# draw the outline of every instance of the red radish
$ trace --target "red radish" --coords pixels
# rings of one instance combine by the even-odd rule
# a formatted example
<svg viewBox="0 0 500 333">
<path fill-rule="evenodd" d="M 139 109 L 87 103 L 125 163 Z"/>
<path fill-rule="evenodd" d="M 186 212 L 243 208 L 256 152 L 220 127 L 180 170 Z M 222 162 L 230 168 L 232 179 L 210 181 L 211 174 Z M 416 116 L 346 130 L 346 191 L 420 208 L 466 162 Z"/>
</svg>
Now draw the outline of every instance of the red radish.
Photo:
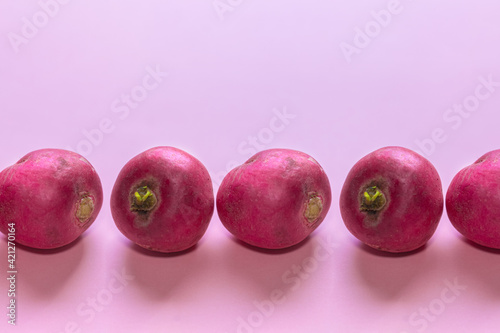
<svg viewBox="0 0 500 333">
<path fill-rule="evenodd" d="M 474 163 L 464 168 L 457 173 L 448 187 L 446 198 L 446 208 L 449 219 L 455 228 L 468 239 L 478 244 L 491 248 L 500 249 L 500 150 L 495 150 L 489 152 L 482 156 Z"/>
<path fill-rule="evenodd" d="M 245 163 L 230 171 L 223 180 L 217 193 L 217 208 L 220 219 L 224 226 L 237 238 L 249 244 L 266 249 L 278 249 L 290 247 L 304 240 L 311 232 L 317 228 L 324 219 L 331 205 L 331 192 L 328 178 L 321 166 L 310 156 L 302 152 L 286 149 L 270 149 L 256 154 Z"/>
<path fill-rule="evenodd" d="M 26 246 L 42 249 L 53 249 L 69 244 L 78 238 L 95 220 L 101 208 L 103 196 L 101 182 L 94 168 L 85 158 L 74 152 L 58 149 L 41 149 L 27 154 L 15 164 L 3 170 L 0 174 L 0 232 L 7 234 L 10 226 L 14 222 L 15 241 Z"/>
<path fill-rule="evenodd" d="M 340 195 L 340 211 L 345 224 L 348 229 L 354 236 L 367 245 L 376 249 L 389 252 L 408 252 L 419 248 L 425 244 L 435 232 L 443 211 L 443 195 L 440 177 L 432 164 L 422 156 L 408 149 L 401 147 L 386 147 L 377 150 L 365 156 L 354 165 L 347 176 Z"/>
<path fill-rule="evenodd" d="M 125 236 L 138 245 L 153 251 L 169 253 L 182 251 L 190 248 L 196 244 L 206 232 L 214 210 L 214 199 L 212 183 L 208 172 L 201 162 L 189 154 L 179 149 L 171 147 L 155 147 L 140 154 L 131 159 L 121 170 L 114 185 L 111 196 L 111 212 L 116 225 Z"/>
</svg>

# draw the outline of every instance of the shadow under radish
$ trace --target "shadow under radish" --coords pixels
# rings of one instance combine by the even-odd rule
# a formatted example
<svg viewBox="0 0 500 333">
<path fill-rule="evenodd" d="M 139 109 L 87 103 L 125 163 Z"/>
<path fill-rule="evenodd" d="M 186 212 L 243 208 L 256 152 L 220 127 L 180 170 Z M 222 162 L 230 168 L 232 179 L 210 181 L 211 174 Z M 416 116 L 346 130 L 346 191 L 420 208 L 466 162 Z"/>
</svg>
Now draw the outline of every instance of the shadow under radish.
<svg viewBox="0 0 500 333">
<path fill-rule="evenodd" d="M 255 247 L 239 240 L 232 236 L 228 235 L 225 242 L 220 251 L 224 273 L 229 282 L 238 288 L 242 298 L 248 298 L 248 305 L 254 301 L 271 299 L 273 293 L 277 293 L 285 297 L 292 290 L 296 289 L 310 277 L 314 272 L 309 270 L 310 262 L 314 260 L 313 253 L 316 243 L 315 238 L 310 236 L 300 243 L 289 248 L 272 250 Z"/>
<path fill-rule="evenodd" d="M 356 243 L 354 257 L 354 272 L 365 287 L 367 291 L 375 297 L 385 301 L 391 301 L 403 298 L 408 295 L 416 292 L 412 289 L 412 285 L 417 285 L 418 282 L 430 277 L 432 273 L 439 265 L 439 257 L 434 250 L 432 244 L 428 244 L 420 248 L 410 252 L 402 253 L 392 253 L 380 251 L 369 247 L 361 242 Z"/>
<path fill-rule="evenodd" d="M 201 279 L 201 275 L 206 266 L 209 262 L 208 254 L 203 247 L 203 240 L 196 245 L 186 250 L 174 253 L 164 253 L 148 250 L 124 239 L 118 246 L 123 247 L 126 270 L 134 277 L 134 285 L 147 300 L 160 302 L 173 297 L 181 297 L 181 294 L 186 291 L 186 284 L 190 283 L 198 277 Z"/>
<path fill-rule="evenodd" d="M 278 255 L 290 253 L 298 250 L 302 247 L 306 245 L 310 240 L 310 236 L 306 237 L 303 241 L 299 242 L 299 243 L 289 247 L 280 249 L 267 249 L 252 245 L 240 240 L 237 238 L 233 236 L 229 236 L 230 240 L 243 247 L 256 252 L 265 254 L 274 255 Z"/>
<path fill-rule="evenodd" d="M 84 259 L 86 251 L 86 244 L 85 237 L 83 234 L 73 242 L 65 246 L 55 249 L 35 249 L 20 244 L 16 244 L 16 269 L 18 273 L 21 286 L 19 291 L 26 294 L 30 297 L 43 299 L 44 300 L 56 298 L 59 293 L 63 290 L 68 282 L 78 269 Z"/>
<path fill-rule="evenodd" d="M 160 252 L 151 250 L 149 250 L 134 243 L 130 243 L 129 245 L 132 250 L 139 254 L 147 256 L 154 257 L 172 258 L 186 255 L 196 250 L 198 246 L 198 243 L 193 246 L 185 250 L 177 252 L 169 253 Z"/>
<path fill-rule="evenodd" d="M 475 292 L 483 301 L 496 303 L 496 307 L 500 301 L 500 250 L 482 246 L 467 239 L 461 235 L 457 235 L 454 247 L 451 250 L 453 254 L 452 258 L 453 262 L 457 269 L 458 273 L 468 288 L 469 292 Z"/>
</svg>

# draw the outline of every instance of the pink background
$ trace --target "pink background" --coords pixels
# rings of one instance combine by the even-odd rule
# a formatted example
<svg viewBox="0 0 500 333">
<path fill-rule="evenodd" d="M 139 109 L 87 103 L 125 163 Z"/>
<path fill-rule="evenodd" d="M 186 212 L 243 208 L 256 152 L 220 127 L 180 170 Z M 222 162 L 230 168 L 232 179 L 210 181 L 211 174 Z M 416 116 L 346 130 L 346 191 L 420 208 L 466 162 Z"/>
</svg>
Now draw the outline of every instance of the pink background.
<svg viewBox="0 0 500 333">
<path fill-rule="evenodd" d="M 7 279 L 0 279 L 0 332 L 359 332 L 498 332 L 500 321 L 500 253 L 468 244 L 452 227 L 445 212 L 437 231 L 425 249 L 407 256 L 384 255 L 366 249 L 345 229 L 338 210 L 339 191 L 349 170 L 358 159 L 381 146 L 398 145 L 420 151 L 437 167 L 446 190 L 454 174 L 486 152 L 497 148 L 500 107 L 500 26 L 498 1 L 305 1 L 265 0 L 170 1 L 1 1 L 0 7 L 0 91 L 2 130 L 0 167 L 7 167 L 29 151 L 48 147 L 72 149 L 85 155 L 100 173 L 106 199 L 97 221 L 74 245 L 48 253 L 17 247 L 17 327 L 7 325 Z M 279 147 L 301 150 L 316 158 L 329 175 L 333 191 L 333 206 L 326 220 L 303 245 L 288 251 L 257 251 L 236 242 L 222 226 L 216 213 L 204 238 L 194 250 L 177 256 L 154 255 L 134 246 L 116 229 L 109 210 L 109 195 L 119 170 L 131 157 L 158 144 L 182 148 L 202 161 L 211 173 L 215 188 L 229 168 L 248 159 L 255 150 Z M 0 275 L 7 276 L 7 238 L 0 237 Z"/>
</svg>

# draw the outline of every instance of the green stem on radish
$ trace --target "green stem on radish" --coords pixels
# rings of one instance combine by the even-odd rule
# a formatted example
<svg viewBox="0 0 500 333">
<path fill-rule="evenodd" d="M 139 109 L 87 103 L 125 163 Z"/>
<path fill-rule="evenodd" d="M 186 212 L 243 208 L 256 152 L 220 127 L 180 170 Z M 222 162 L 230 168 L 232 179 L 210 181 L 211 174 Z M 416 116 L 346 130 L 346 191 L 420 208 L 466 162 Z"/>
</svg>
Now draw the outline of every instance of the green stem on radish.
<svg viewBox="0 0 500 333">
<path fill-rule="evenodd" d="M 386 203 L 386 199 L 384 194 L 375 186 L 371 186 L 366 189 L 363 193 L 361 201 L 361 205 L 360 209 L 363 211 L 374 212 L 380 211 L 384 207 Z"/>
<path fill-rule="evenodd" d="M 146 185 L 137 189 L 133 194 L 132 204 L 131 208 L 135 211 L 141 211 L 146 212 L 151 210 L 156 206 L 157 200 L 155 195 Z"/>
</svg>

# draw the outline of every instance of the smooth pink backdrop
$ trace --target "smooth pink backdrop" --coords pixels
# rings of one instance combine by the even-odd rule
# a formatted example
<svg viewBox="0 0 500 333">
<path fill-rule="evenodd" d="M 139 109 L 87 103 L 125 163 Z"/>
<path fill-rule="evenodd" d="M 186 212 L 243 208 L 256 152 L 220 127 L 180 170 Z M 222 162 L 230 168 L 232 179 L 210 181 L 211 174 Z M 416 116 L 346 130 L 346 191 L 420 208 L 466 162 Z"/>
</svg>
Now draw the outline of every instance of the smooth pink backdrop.
<svg viewBox="0 0 500 333">
<path fill-rule="evenodd" d="M 496 1 L 329 1 L 241 0 L 177 1 L 104 1 L 33 0 L 0 2 L 0 110 L 2 125 L 0 168 L 6 167 L 31 150 L 50 147 L 72 149 L 85 155 L 100 173 L 106 199 L 98 220 L 74 245 L 48 253 L 17 247 L 17 327 L 7 325 L 7 279 L 0 279 L 0 332 L 333 332 L 498 332 L 500 320 L 500 252 L 483 249 L 464 241 L 444 214 L 437 231 L 425 249 L 408 256 L 381 255 L 364 247 L 345 229 L 338 210 L 339 191 L 349 170 L 358 159 L 381 146 L 398 145 L 419 151 L 433 163 L 442 177 L 444 191 L 455 173 L 487 151 L 500 148 L 498 133 L 500 117 L 500 4 Z M 148 148 L 165 144 L 183 149 L 200 159 L 211 173 L 216 189 L 227 170 L 249 158 L 255 151 L 275 147 L 299 149 L 315 157 L 328 173 L 334 193 L 330 215 L 305 243 L 288 251 L 257 251 L 235 241 L 222 226 L 216 213 L 204 238 L 194 250 L 175 256 L 153 255 L 134 246 L 116 229 L 109 211 L 109 195 L 118 172 L 129 159 Z M 4 236 L 0 237 L 0 275 L 7 277 L 7 244 Z"/>
</svg>

